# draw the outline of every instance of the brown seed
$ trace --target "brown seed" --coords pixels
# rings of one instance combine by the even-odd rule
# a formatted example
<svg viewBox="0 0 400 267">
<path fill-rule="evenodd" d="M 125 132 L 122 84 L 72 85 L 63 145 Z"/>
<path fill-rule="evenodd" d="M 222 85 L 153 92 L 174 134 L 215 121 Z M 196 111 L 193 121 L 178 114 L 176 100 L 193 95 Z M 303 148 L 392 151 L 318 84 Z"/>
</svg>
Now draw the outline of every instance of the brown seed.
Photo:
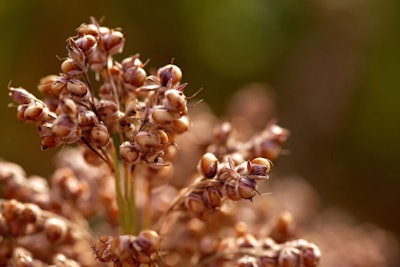
<svg viewBox="0 0 400 267">
<path fill-rule="evenodd" d="M 258 176 L 263 177 L 267 176 L 271 169 L 272 164 L 271 161 L 265 158 L 259 157 L 258 157 L 248 162 L 247 168 L 250 175 Z"/>
<path fill-rule="evenodd" d="M 120 155 L 123 160 L 128 163 L 135 163 L 138 158 L 139 158 L 140 154 L 137 147 L 134 145 L 136 144 L 126 141 L 120 145 Z"/>
<path fill-rule="evenodd" d="M 38 90 L 42 93 L 46 95 L 48 95 L 53 94 L 52 90 L 52 84 L 56 81 L 59 76 L 55 75 L 49 75 L 42 78 L 41 78 L 38 86 Z"/>
<path fill-rule="evenodd" d="M 201 217 L 206 208 L 206 207 L 201 195 L 194 193 L 192 193 L 186 197 L 185 200 L 185 204 L 186 208 L 196 215 L 197 217 Z"/>
<path fill-rule="evenodd" d="M 198 171 L 205 177 L 209 178 L 213 178 L 216 174 L 218 170 L 218 160 L 216 156 L 212 153 L 208 152 L 202 156 L 198 164 Z"/>
<path fill-rule="evenodd" d="M 179 83 L 182 78 L 182 72 L 178 66 L 171 64 L 169 64 L 165 66 L 160 68 L 157 73 L 158 76 L 162 85 L 165 86 L 166 86 L 170 79 L 173 85 Z"/>
<path fill-rule="evenodd" d="M 240 197 L 244 199 L 251 199 L 257 194 L 257 190 L 256 189 L 257 185 L 256 181 L 245 176 L 240 178 L 236 185 L 236 190 Z"/>
<path fill-rule="evenodd" d="M 211 207 L 212 208 L 216 208 L 220 206 L 222 201 L 222 195 L 218 189 L 219 188 L 213 187 L 207 187 L 203 192 L 203 198 L 207 206 Z"/>
<path fill-rule="evenodd" d="M 77 130 L 76 129 L 75 125 L 71 120 L 66 114 L 61 114 L 63 115 L 58 116 L 56 120 L 53 123 L 51 129 L 54 134 L 58 137 L 65 137 L 69 135 L 73 132 Z"/>
<path fill-rule="evenodd" d="M 162 126 L 172 123 L 176 118 L 170 111 L 161 107 L 156 107 L 152 109 L 150 117 L 150 121 L 155 124 Z"/>
<path fill-rule="evenodd" d="M 166 91 L 164 104 L 167 109 L 173 110 L 185 115 L 186 113 L 187 115 L 187 109 L 186 100 L 184 95 L 183 92 L 175 89 L 171 89 Z"/>
<path fill-rule="evenodd" d="M 147 75 L 144 69 L 138 66 L 135 66 L 128 68 L 124 71 L 123 76 L 125 82 L 133 86 L 138 87 L 142 86 L 146 80 Z"/>
<path fill-rule="evenodd" d="M 109 143 L 110 139 L 110 136 L 108 132 L 107 127 L 103 124 L 96 124 L 91 130 L 91 135 L 92 141 L 101 147 L 105 147 Z"/>
<path fill-rule="evenodd" d="M 56 218 L 49 218 L 45 221 L 44 225 L 44 229 L 48 240 L 53 243 L 62 242 L 66 236 L 68 231 L 68 228 L 64 221 L 60 219 Z"/>
<path fill-rule="evenodd" d="M 109 31 L 111 32 L 106 33 L 103 37 L 106 50 L 109 55 L 113 55 L 122 52 L 124 46 L 125 40 L 124 36 L 123 36 L 122 32 L 113 30 Z"/>
<path fill-rule="evenodd" d="M 73 94 L 79 97 L 83 97 L 88 91 L 88 86 L 83 82 L 79 80 L 75 79 L 71 79 L 67 84 L 67 89 Z"/>
</svg>

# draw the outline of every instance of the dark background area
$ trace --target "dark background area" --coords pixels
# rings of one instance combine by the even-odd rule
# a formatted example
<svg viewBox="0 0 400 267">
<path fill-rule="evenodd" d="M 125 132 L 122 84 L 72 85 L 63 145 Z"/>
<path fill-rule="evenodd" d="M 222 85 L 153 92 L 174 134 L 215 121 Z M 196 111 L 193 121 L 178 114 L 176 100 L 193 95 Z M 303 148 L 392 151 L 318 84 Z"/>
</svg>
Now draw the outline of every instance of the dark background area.
<svg viewBox="0 0 400 267">
<path fill-rule="evenodd" d="M 354 215 L 360 222 L 369 221 L 400 235 L 400 166 L 399 162 L 400 140 L 400 2 L 396 0 L 377 1 L 367 0 L 308 0 L 288 1 L 246 0 L 188 1 L 184 0 L 164 1 L 59 1 L 49 0 L 43 1 L 1 0 L 0 5 L 0 83 L 3 88 L 0 95 L 0 113 L 2 124 L 0 143 L 0 157 L 21 164 L 29 174 L 49 175 L 53 170 L 52 160 L 58 150 L 42 152 L 39 147 L 39 138 L 33 125 L 24 125 L 17 122 L 15 109 L 6 108 L 9 101 L 7 86 L 11 79 L 13 86 L 21 86 L 34 92 L 41 77 L 58 72 L 60 63 L 56 56 L 65 57 L 66 37 L 75 35 L 75 30 L 82 22 L 89 22 L 89 17 L 104 18 L 104 26 L 121 27 L 127 40 L 124 52 L 118 59 L 140 52 L 142 60 L 150 59 L 148 66 L 156 68 L 173 61 L 184 71 L 184 81 L 189 83 L 188 95 L 203 87 L 201 95 L 217 114 L 222 114 L 228 99 L 235 91 L 252 82 L 266 83 L 276 95 L 279 123 L 293 132 L 286 146 L 290 153 L 278 162 L 278 172 L 283 175 L 295 174 L 304 177 L 314 185 L 322 197 L 325 206 L 338 206 Z"/>
</svg>

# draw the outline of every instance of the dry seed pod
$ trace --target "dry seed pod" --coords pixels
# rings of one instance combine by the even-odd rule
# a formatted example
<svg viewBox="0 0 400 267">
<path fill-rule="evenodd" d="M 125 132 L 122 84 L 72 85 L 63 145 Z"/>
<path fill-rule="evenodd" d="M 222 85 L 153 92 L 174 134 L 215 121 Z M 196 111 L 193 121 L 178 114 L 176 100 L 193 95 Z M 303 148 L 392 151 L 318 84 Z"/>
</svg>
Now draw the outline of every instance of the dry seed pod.
<svg viewBox="0 0 400 267">
<path fill-rule="evenodd" d="M 100 236 L 98 240 L 96 242 L 93 248 L 96 258 L 102 262 L 108 262 L 112 261 L 116 259 L 116 257 L 111 251 L 111 243 L 113 239 L 111 236 Z"/>
<path fill-rule="evenodd" d="M 224 190 L 225 194 L 230 200 L 237 201 L 242 199 L 241 194 L 240 196 L 239 191 L 237 187 L 237 184 L 233 184 L 228 182 L 224 184 Z"/>
<path fill-rule="evenodd" d="M 198 170 L 204 177 L 209 178 L 213 178 L 216 174 L 218 170 L 218 165 L 219 163 L 217 157 L 212 153 L 208 152 L 202 156 L 198 164 Z"/>
<path fill-rule="evenodd" d="M 136 142 L 139 146 L 140 148 L 145 149 L 150 149 L 156 147 L 158 147 L 161 143 L 160 137 L 155 133 L 153 133 L 145 131 L 140 131 L 136 134 L 135 138 Z"/>
<path fill-rule="evenodd" d="M 17 104 L 28 104 L 36 100 L 36 97 L 23 88 L 14 88 L 12 87 L 8 90 L 10 90 L 10 93 L 9 94 Z"/>
<path fill-rule="evenodd" d="M 182 72 L 178 66 L 171 64 L 169 64 L 165 66 L 160 68 L 157 72 L 157 76 L 159 77 L 160 81 L 163 86 L 166 86 L 170 79 L 173 85 L 179 83 L 182 78 Z"/>
<path fill-rule="evenodd" d="M 132 67 L 139 67 L 143 68 L 144 66 L 143 62 L 139 59 L 139 54 L 136 54 L 136 55 L 123 59 L 121 63 L 123 70 L 125 70 Z"/>
</svg>

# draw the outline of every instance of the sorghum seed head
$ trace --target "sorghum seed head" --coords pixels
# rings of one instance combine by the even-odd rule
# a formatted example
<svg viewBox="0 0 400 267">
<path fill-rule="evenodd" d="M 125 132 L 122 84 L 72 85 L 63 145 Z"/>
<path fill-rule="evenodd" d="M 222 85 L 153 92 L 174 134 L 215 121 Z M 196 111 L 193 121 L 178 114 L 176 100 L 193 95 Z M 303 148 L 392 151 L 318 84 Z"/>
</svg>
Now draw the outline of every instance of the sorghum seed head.
<svg viewBox="0 0 400 267">
<path fill-rule="evenodd" d="M 157 76 L 159 77 L 160 81 L 163 86 L 166 86 L 169 81 L 171 80 L 172 84 L 174 85 L 180 82 L 182 78 L 182 72 L 178 66 L 172 64 L 168 64 L 168 65 L 161 67 L 157 72 Z"/>
<path fill-rule="evenodd" d="M 218 170 L 218 160 L 216 156 L 212 153 L 208 152 L 202 156 L 198 164 L 198 170 L 204 177 L 209 178 L 213 178 L 216 174 Z"/>
<path fill-rule="evenodd" d="M 48 240 L 53 243 L 62 242 L 66 236 L 68 231 L 68 228 L 64 221 L 60 219 L 56 218 L 47 218 L 45 222 L 44 223 L 44 229 Z"/>
</svg>

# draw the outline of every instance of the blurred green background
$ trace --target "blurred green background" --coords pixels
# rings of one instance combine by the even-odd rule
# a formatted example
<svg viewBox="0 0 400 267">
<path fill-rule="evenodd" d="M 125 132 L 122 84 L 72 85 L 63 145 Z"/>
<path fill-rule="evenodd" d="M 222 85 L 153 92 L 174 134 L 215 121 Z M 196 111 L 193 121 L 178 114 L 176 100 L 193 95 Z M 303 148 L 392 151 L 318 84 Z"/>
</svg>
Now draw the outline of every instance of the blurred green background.
<svg viewBox="0 0 400 267">
<path fill-rule="evenodd" d="M 127 40 L 123 57 L 140 52 L 142 60 L 151 59 L 149 66 L 158 67 L 172 60 L 183 69 L 185 82 L 190 82 L 189 93 L 203 87 L 201 95 L 218 114 L 222 114 L 229 95 L 249 83 L 256 82 L 267 83 L 276 95 L 279 123 L 293 132 L 286 146 L 291 155 L 282 157 L 277 167 L 281 175 L 297 174 L 306 178 L 317 188 L 326 206 L 338 206 L 352 213 L 360 221 L 371 221 L 400 235 L 400 166 L 399 162 L 400 136 L 400 0 L 377 1 L 369 0 L 272 0 L 154 1 L 54 1 L 0 0 L 0 81 L 3 88 L 0 98 L 0 112 L 3 123 L 0 141 L 0 157 L 22 164 L 29 174 L 49 175 L 52 171 L 52 160 L 57 150 L 41 152 L 35 126 L 17 123 L 14 109 L 6 108 L 9 101 L 7 85 L 11 79 L 13 86 L 22 86 L 35 92 L 40 77 L 58 72 L 60 63 L 56 56 L 66 56 L 65 39 L 75 34 L 75 30 L 82 22 L 89 22 L 90 15 L 96 18 L 105 17 L 105 26 L 121 27 Z"/>
</svg>

